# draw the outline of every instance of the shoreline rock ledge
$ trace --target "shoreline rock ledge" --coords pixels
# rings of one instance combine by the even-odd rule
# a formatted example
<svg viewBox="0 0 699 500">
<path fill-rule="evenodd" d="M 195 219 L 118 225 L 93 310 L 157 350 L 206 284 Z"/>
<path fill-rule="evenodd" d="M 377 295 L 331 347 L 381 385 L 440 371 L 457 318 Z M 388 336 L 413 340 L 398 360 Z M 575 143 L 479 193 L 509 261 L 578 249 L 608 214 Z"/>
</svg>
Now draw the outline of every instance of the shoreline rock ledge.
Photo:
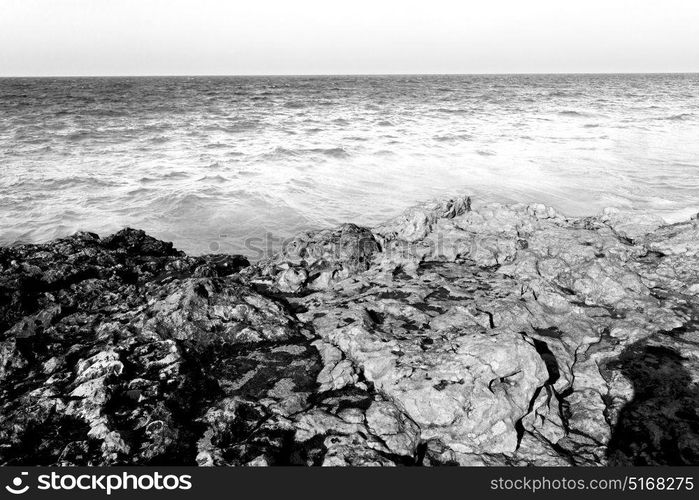
<svg viewBox="0 0 699 500">
<path fill-rule="evenodd" d="M 543 205 L 484 205 L 473 209 L 467 197 L 417 206 L 375 229 L 351 225 L 300 235 L 275 257 L 253 264 L 236 255 L 188 256 L 138 230 L 126 229 L 104 239 L 86 232 L 44 244 L 0 248 L 0 464 L 9 465 L 454 465 L 619 465 L 699 464 L 699 220 L 667 225 L 653 217 L 611 210 L 594 217 L 568 218 Z"/>
</svg>

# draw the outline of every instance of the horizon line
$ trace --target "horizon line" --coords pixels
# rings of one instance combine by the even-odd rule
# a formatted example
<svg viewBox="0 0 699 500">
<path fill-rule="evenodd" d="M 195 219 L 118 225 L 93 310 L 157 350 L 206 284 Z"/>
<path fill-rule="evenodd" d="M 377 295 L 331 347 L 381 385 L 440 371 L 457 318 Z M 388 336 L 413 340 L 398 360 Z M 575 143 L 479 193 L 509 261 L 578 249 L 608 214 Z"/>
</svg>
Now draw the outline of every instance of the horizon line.
<svg viewBox="0 0 699 500">
<path fill-rule="evenodd" d="M 182 74 L 174 73 L 152 74 L 107 74 L 77 75 L 73 74 L 39 75 L 0 75 L 2 79 L 21 78 L 159 78 L 172 77 L 177 78 L 194 77 L 324 77 L 377 76 L 507 76 L 586 75 L 688 75 L 699 74 L 699 70 L 694 71 L 634 71 L 612 72 L 603 71 L 579 72 L 476 72 L 468 73 L 456 72 L 434 73 L 429 72 L 419 73 L 405 73 L 401 72 L 389 73 L 257 73 L 242 73 L 238 74 L 224 73 L 204 73 Z"/>
</svg>

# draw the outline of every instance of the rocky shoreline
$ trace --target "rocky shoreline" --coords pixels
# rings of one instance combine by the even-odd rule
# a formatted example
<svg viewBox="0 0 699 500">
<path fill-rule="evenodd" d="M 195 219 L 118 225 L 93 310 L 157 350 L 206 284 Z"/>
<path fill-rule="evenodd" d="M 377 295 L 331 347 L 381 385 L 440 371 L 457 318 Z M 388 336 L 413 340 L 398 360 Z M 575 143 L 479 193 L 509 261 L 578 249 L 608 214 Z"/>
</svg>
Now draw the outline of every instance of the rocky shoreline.
<svg viewBox="0 0 699 500">
<path fill-rule="evenodd" d="M 0 248 L 0 463 L 6 465 L 448 465 L 626 465 L 699 464 L 699 220 L 669 225 L 655 218 L 608 210 L 596 217 L 568 218 L 543 205 L 486 205 L 474 210 L 466 197 L 424 204 L 374 229 L 352 225 L 300 235 L 276 257 L 251 265 L 244 257 L 225 255 L 190 257 L 140 231 L 127 229 L 103 239 L 86 232 L 48 243 Z"/>
</svg>

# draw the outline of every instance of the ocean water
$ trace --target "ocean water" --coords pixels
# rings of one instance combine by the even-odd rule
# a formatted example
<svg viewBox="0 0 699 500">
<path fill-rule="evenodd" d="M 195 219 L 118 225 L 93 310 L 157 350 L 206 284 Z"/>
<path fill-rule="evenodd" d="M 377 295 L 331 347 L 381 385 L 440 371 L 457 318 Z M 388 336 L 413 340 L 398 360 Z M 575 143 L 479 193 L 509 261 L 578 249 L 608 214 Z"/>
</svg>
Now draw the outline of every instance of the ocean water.
<svg viewBox="0 0 699 500">
<path fill-rule="evenodd" d="M 371 225 L 384 220 L 416 202 L 438 196 L 470 193 L 476 202 L 544 202 L 569 215 L 592 215 L 608 205 L 655 213 L 675 222 L 699 211 L 699 75 L 576 75 L 84 78 L 0 79 L 0 244 L 44 241 L 83 229 L 105 235 L 127 226 L 140 228 L 190 253 L 229 252 L 258 257 L 299 231 L 331 226 L 348 221 Z"/>
</svg>

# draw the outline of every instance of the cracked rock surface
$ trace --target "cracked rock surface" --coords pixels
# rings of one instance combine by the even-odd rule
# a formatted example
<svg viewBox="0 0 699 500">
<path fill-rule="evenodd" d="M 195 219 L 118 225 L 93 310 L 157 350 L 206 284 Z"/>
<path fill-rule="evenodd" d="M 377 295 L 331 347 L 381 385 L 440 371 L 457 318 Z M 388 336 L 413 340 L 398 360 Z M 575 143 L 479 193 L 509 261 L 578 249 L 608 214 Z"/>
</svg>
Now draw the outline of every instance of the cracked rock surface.
<svg viewBox="0 0 699 500">
<path fill-rule="evenodd" d="M 0 248 L 0 463 L 6 465 L 376 465 L 699 465 L 699 221 L 668 225 L 653 217 L 609 209 L 594 217 L 568 218 L 543 205 L 486 205 L 475 207 L 464 197 L 421 205 L 374 229 L 353 225 L 301 234 L 274 257 L 252 265 L 241 256 L 217 255 L 190 257 L 140 231 L 126 229 L 105 239 L 86 232 L 45 244 Z"/>
</svg>

